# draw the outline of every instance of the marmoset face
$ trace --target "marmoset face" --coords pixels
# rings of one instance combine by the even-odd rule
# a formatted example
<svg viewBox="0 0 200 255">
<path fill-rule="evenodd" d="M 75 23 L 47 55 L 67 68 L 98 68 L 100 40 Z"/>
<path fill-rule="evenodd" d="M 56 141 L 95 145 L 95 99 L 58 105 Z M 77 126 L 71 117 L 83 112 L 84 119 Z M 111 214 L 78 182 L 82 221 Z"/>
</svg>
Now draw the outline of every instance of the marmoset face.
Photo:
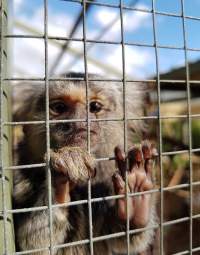
<svg viewBox="0 0 200 255">
<path fill-rule="evenodd" d="M 124 127 L 123 123 L 124 113 L 123 88 L 122 83 L 110 81 L 111 82 L 100 81 L 99 77 L 89 75 L 90 80 L 86 92 L 86 83 L 83 76 L 76 76 L 72 78 L 82 78 L 82 80 L 49 81 L 49 117 L 50 121 L 49 126 L 49 133 L 46 124 L 26 125 L 23 127 L 26 143 L 32 156 L 33 163 L 42 162 L 47 149 L 47 138 L 50 139 L 50 145 L 51 149 L 58 149 L 65 146 L 80 147 L 85 150 L 89 147 L 91 153 L 98 157 L 113 157 L 113 148 L 119 144 L 123 146 L 124 136 Z M 46 121 L 46 93 L 44 84 L 37 84 L 37 86 L 30 83 L 30 88 L 27 92 L 27 99 L 23 97 L 24 105 L 17 111 L 16 118 L 21 121 Z M 126 83 L 126 107 L 127 117 L 131 118 L 142 115 L 142 101 L 144 88 L 143 84 Z M 128 135 L 130 140 L 130 145 L 145 130 L 142 121 L 134 121 L 130 120 L 127 124 Z"/>
<path fill-rule="evenodd" d="M 59 121 L 56 123 L 50 123 L 50 145 L 52 149 L 61 148 L 64 146 L 75 146 L 87 149 L 88 133 L 89 136 L 91 152 L 95 152 L 96 148 L 103 143 L 107 143 L 106 137 L 109 133 L 110 122 L 104 120 L 110 118 L 117 117 L 120 104 L 119 101 L 120 93 L 118 85 L 112 85 L 108 83 L 106 84 L 102 82 L 90 82 L 88 92 L 88 101 L 87 103 L 86 90 L 86 83 L 83 81 L 66 81 L 52 82 L 51 80 L 49 88 L 49 119 L 52 120 Z M 38 92 L 38 96 L 33 99 L 32 110 L 29 109 L 28 118 L 36 120 L 45 120 L 45 106 L 46 98 L 44 89 Z M 38 151 L 34 148 L 41 148 L 43 142 L 46 138 L 46 130 L 45 125 L 42 126 L 38 125 L 37 126 L 28 128 L 24 131 L 28 133 L 28 137 L 30 137 L 31 142 L 31 146 L 34 146 L 33 151 Z M 46 148 L 44 142 L 43 148 L 44 146 L 43 152 Z M 89 118 L 89 124 L 87 121 Z"/>
<path fill-rule="evenodd" d="M 88 103 L 86 97 L 86 90 L 84 82 L 69 82 L 69 84 L 59 84 L 57 88 L 53 87 L 50 90 L 49 112 L 51 120 L 65 120 L 68 122 L 53 124 L 51 124 L 50 128 L 51 142 L 51 146 L 55 148 L 59 147 L 68 146 L 74 146 L 87 147 L 87 138 L 89 133 L 89 137 L 91 144 L 91 148 L 95 149 L 94 148 L 96 143 L 100 142 L 101 128 L 102 125 L 96 120 L 99 119 L 104 119 L 108 117 L 110 112 L 114 109 L 113 103 L 109 101 L 109 97 L 106 96 L 106 91 L 98 90 L 96 86 L 91 86 L 88 98 Z M 88 117 L 91 120 L 89 126 L 87 121 Z M 87 106 L 88 108 L 88 115 L 87 112 Z"/>
</svg>

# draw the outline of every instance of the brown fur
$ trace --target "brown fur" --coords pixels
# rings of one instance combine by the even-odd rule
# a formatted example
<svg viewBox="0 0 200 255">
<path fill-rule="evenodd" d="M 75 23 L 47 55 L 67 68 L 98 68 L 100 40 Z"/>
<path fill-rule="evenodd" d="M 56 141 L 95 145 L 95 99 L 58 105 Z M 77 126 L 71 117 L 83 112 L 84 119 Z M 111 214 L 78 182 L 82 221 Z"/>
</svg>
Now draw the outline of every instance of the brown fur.
<svg viewBox="0 0 200 255">
<path fill-rule="evenodd" d="M 53 208 L 53 244 L 57 245 L 79 240 L 84 240 L 89 238 L 88 215 L 88 204 L 61 208 Z M 48 195 L 46 174 L 43 168 L 36 168 L 23 170 L 15 171 L 14 176 L 14 207 L 18 208 L 48 205 Z M 49 219 L 48 210 L 42 210 L 23 214 L 15 216 L 16 239 L 17 245 L 19 250 L 26 250 L 49 247 Z M 58 117 L 52 116 L 50 110 L 50 119 L 86 119 L 85 85 L 85 81 L 64 81 L 62 82 L 50 82 L 49 95 L 49 100 L 58 99 L 62 99 L 71 107 L 68 113 Z M 90 122 L 91 134 L 91 152 L 96 158 L 105 157 L 112 157 L 114 148 L 119 144 L 123 146 L 123 121 Z M 101 118 L 123 118 L 122 85 L 116 83 L 90 82 L 89 86 L 90 90 L 89 96 L 90 100 L 99 100 L 104 106 L 103 110 L 98 114 L 90 113 L 89 117 L 94 119 Z M 46 130 L 45 125 L 24 125 L 24 138 L 18 150 L 20 160 L 18 164 L 25 164 L 40 163 L 44 161 L 46 150 Z M 116 201 L 111 200 L 92 203 L 93 219 L 93 237 L 125 231 L 126 227 L 126 223 L 120 221 L 116 213 Z M 79 123 L 63 124 L 50 124 L 50 139 L 52 153 L 66 146 L 71 147 L 77 146 L 85 150 L 87 149 L 87 139 L 86 132 L 77 137 L 77 133 L 79 129 L 87 129 L 87 122 L 77 122 Z M 43 86 L 38 85 L 36 86 L 30 86 L 29 93 L 25 93 L 24 103 L 16 111 L 15 118 L 18 120 L 45 120 L 45 95 Z M 112 183 L 112 175 L 116 171 L 114 161 L 100 161 L 96 166 L 96 175 L 92 182 L 92 197 L 100 197 L 113 195 L 114 191 Z M 143 98 L 145 85 L 132 83 L 127 85 L 127 114 L 129 118 L 133 117 L 137 117 L 143 114 Z M 87 199 L 87 180 L 78 179 L 82 180 L 70 190 L 70 197 L 61 197 L 59 191 L 62 189 L 62 185 L 58 188 L 61 183 L 52 182 L 52 200 L 55 204 L 61 201 L 73 201 L 83 199 Z M 112 251 L 119 252 L 126 252 L 126 237 L 124 237 L 94 243 L 94 254 L 112 255 Z M 130 245 L 131 251 L 135 253 L 144 251 L 152 241 L 154 233 L 153 229 L 145 232 L 130 236 Z M 128 145 L 131 146 L 141 138 L 141 134 L 145 131 L 144 124 L 140 121 L 128 121 Z M 89 244 L 60 249 L 54 249 L 54 255 L 80 255 L 89 254 Z M 148 225 L 154 224 L 156 220 L 155 209 L 155 202 L 152 202 L 151 214 L 151 218 Z M 45 251 L 40 253 L 34 253 L 40 255 L 46 255 L 49 251 Z M 67 131 L 71 128 L 73 130 L 72 134 Z"/>
</svg>

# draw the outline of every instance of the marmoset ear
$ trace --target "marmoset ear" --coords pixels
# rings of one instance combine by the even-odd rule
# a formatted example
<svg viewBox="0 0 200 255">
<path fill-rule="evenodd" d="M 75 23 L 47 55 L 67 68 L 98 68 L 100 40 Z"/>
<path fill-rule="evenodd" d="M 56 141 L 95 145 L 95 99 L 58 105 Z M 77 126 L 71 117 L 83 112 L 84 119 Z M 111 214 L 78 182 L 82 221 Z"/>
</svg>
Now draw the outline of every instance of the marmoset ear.
<svg viewBox="0 0 200 255">
<path fill-rule="evenodd" d="M 36 84 L 16 83 L 12 88 L 12 92 L 13 110 L 13 121 L 27 121 L 29 113 L 31 112 L 32 106 L 34 104 L 34 100 L 32 99 L 36 98 L 36 94 L 41 90 L 41 86 L 36 85 Z"/>
</svg>

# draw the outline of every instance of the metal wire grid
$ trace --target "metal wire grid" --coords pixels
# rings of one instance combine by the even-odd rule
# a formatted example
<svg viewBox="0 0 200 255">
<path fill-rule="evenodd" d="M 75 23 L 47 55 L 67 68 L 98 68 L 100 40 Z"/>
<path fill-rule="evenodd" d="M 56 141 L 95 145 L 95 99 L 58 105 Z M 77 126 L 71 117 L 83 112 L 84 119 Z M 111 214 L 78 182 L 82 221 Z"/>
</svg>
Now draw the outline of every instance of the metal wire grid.
<svg viewBox="0 0 200 255">
<path fill-rule="evenodd" d="M 184 50 L 185 56 L 186 75 L 187 93 L 187 99 L 188 117 L 188 123 L 189 141 L 189 160 L 190 178 L 190 184 L 192 183 L 193 179 L 192 162 L 192 155 L 191 151 L 192 147 L 192 143 L 191 132 L 192 132 L 191 125 L 191 100 L 190 91 L 189 74 L 188 57 L 187 48 L 186 50 L 187 45 L 187 41 L 185 23 L 185 9 L 184 2 L 185 1 L 181 0 L 182 16 L 183 14 L 182 21 L 183 28 L 184 34 L 184 46 L 185 52 Z M 191 184 L 190 186 L 190 245 L 189 250 L 190 248 L 190 253 L 192 253 L 193 245 L 193 222 L 192 218 L 193 212 L 193 198 L 192 194 L 193 192 L 193 188 Z"/>
<path fill-rule="evenodd" d="M 1 110 L 0 108 L 1 114 L 1 124 L 0 129 L 1 135 L 0 133 L 1 138 L 0 145 L 0 151 L 1 167 L 1 171 L 2 191 L 2 205 L 3 213 L 2 211 L 3 219 L 3 226 L 4 230 L 3 234 L 4 242 L 4 249 L 6 253 L 8 245 L 7 238 L 7 226 L 6 228 L 7 221 L 6 202 L 5 195 L 6 189 L 5 185 L 6 179 L 5 171 L 3 168 L 4 161 L 3 160 L 3 154 L 2 150 L 3 146 L 3 124 L 2 120 L 3 112 L 3 108 L 1 104 Z M 1 26 L 1 40 L 0 55 L 1 59 L 0 70 L 0 83 L 1 81 L 0 88 L 0 102 L 4 101 L 3 100 L 3 80 L 2 75 L 4 70 L 3 63 L 3 53 L 4 55 L 3 48 L 3 27 L 2 27 L 4 23 L 4 14 L 3 12 L 4 8 L 3 3 L 0 3 L 1 4 L 0 9 L 1 7 L 1 14 L 0 18 Z"/>
<path fill-rule="evenodd" d="M 46 135 L 47 161 L 44 163 L 19 166 L 5 166 L 1 157 L 3 189 L 2 195 L 3 203 L 3 211 L 2 211 L 4 226 L 4 254 L 8 255 L 7 242 L 7 230 L 6 223 L 7 215 L 11 214 L 42 210 L 49 210 L 50 246 L 39 249 L 12 253 L 15 254 L 29 254 L 41 251 L 49 250 L 51 255 L 54 249 L 75 246 L 75 245 L 90 244 L 90 253 L 94 255 L 93 247 L 93 243 L 99 241 L 124 236 L 127 238 L 127 254 L 130 254 L 129 247 L 129 235 L 147 230 L 160 228 L 161 237 L 160 238 L 160 254 L 164 254 L 164 250 L 163 243 L 164 243 L 163 232 L 164 227 L 186 221 L 190 221 L 190 246 L 189 250 L 183 251 L 175 254 L 192 254 L 200 250 L 200 246 L 196 248 L 192 248 L 192 235 L 193 219 L 200 218 L 200 214 L 193 216 L 192 209 L 192 191 L 194 186 L 200 185 L 200 181 L 193 183 L 192 172 L 192 161 L 191 156 L 193 152 L 199 152 L 200 148 L 196 149 L 192 149 L 191 131 L 191 119 L 194 117 L 200 117 L 200 114 L 191 114 L 190 89 L 190 84 L 196 84 L 200 81 L 190 81 L 189 76 L 189 69 L 187 51 L 200 51 L 200 49 L 190 48 L 187 45 L 187 38 L 185 24 L 185 19 L 200 20 L 200 18 L 185 15 L 184 0 L 181 0 L 182 14 L 177 14 L 155 11 L 155 0 L 152 0 L 152 10 L 145 10 L 124 6 L 121 0 L 119 5 L 108 4 L 86 0 L 81 1 L 77 0 L 63 0 L 69 2 L 74 2 L 82 4 L 83 12 L 83 39 L 76 39 L 64 37 L 53 37 L 48 36 L 48 0 L 44 0 L 44 36 L 20 35 L 1 34 L 1 43 L 4 38 L 39 38 L 44 40 L 45 48 L 45 78 L 32 77 L 28 78 L 21 78 L 3 77 L 1 72 L 1 100 L 3 95 L 3 91 L 2 82 L 19 80 L 30 81 L 45 81 L 46 97 L 46 117 L 44 121 L 10 122 L 1 120 L 1 149 L 3 146 L 3 126 L 38 124 L 46 124 Z M 87 143 L 88 151 L 90 151 L 90 123 L 93 121 L 124 121 L 124 150 L 127 151 L 127 120 L 138 120 L 142 119 L 157 119 L 159 122 L 159 147 L 160 169 L 161 180 L 160 189 L 154 189 L 150 191 L 129 194 L 127 188 L 125 195 L 119 195 L 97 198 L 91 198 L 91 184 L 89 180 L 88 185 L 88 199 L 61 204 L 56 205 L 52 204 L 51 197 L 51 174 L 49 166 L 50 152 L 50 134 L 49 125 L 52 123 L 59 123 L 87 121 L 87 132 L 88 136 Z M 69 78 L 51 78 L 48 74 L 48 40 L 53 40 L 76 41 L 84 42 L 84 58 L 87 106 L 87 119 L 60 120 L 58 121 L 53 120 L 49 120 L 49 81 L 56 80 L 74 80 Z M 122 119 L 89 119 L 89 93 L 88 82 L 92 80 L 88 78 L 87 57 L 87 43 L 118 44 L 122 46 L 122 63 L 123 75 L 122 79 L 101 79 L 101 81 L 116 81 L 123 82 L 123 93 L 124 113 Z M 160 192 L 161 196 L 160 204 L 161 208 L 160 223 L 146 228 L 130 230 L 128 219 L 126 231 L 98 237 L 93 237 L 92 220 L 92 203 L 108 200 L 145 194 L 150 194 Z M 125 61 L 124 47 L 127 45 L 155 48 L 156 64 L 156 74 L 157 78 L 154 80 L 144 80 L 157 82 L 158 106 L 159 111 L 157 116 L 145 116 L 137 118 L 127 118 L 126 109 L 126 82 L 141 82 L 141 80 L 130 80 L 126 79 Z M 48 193 L 49 201 L 48 206 L 42 206 L 30 208 L 10 209 L 6 209 L 5 192 L 5 170 L 28 169 L 42 166 L 47 168 L 48 184 Z M 70 243 L 59 245 L 52 245 L 52 209 L 56 207 L 67 207 L 82 204 L 88 204 L 90 234 L 89 239 L 82 240 Z M 88 4 L 116 8 L 120 8 L 121 34 L 121 41 L 117 42 L 93 40 L 88 40 L 86 36 L 86 5 Z M 123 10 L 130 10 L 152 13 L 153 22 L 154 44 L 128 43 L 124 42 Z M 188 114 L 175 116 L 161 116 L 160 107 L 161 105 L 160 92 L 161 82 L 186 84 L 187 88 L 187 96 Z M 188 119 L 188 125 L 189 149 L 169 152 L 162 152 L 162 129 L 161 124 L 162 120 L 169 118 L 183 118 Z M 163 187 L 162 157 L 168 155 L 181 154 L 184 153 L 189 153 L 190 171 L 190 182 L 185 184 L 178 185 L 171 187 Z M 185 54 L 186 80 L 160 80 L 158 49 L 160 48 L 183 50 Z M 163 215 L 163 191 L 172 190 L 190 187 L 190 216 L 170 221 L 164 222 Z M 174 17 L 180 17 L 182 20 L 184 39 L 184 47 L 179 47 L 158 45 L 156 30 L 156 14 Z M 115 158 L 101 158 L 97 161 L 106 160 L 112 160 Z M 1 47 L 1 69 L 2 71 L 2 49 Z M 1 114 L 3 110 L 2 99 L 1 101 Z M 1 8 L 1 21 L 3 13 Z M 128 186 L 126 177 L 126 187 Z M 127 215 L 130 213 L 127 209 Z M 3 21 L 0 25 L 3 26 Z"/>
</svg>

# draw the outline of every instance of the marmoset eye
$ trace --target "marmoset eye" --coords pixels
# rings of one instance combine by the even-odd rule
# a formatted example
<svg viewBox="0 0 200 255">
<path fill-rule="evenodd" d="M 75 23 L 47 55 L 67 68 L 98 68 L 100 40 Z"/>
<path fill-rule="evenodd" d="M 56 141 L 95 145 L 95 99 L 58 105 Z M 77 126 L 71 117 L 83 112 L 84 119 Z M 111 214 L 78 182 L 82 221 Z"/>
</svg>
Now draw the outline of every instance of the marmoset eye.
<svg viewBox="0 0 200 255">
<path fill-rule="evenodd" d="M 50 103 L 50 110 L 53 115 L 59 115 L 64 113 L 64 112 L 68 111 L 68 107 L 64 102 L 60 101 L 52 101 L 54 102 Z"/>
<path fill-rule="evenodd" d="M 90 101 L 90 112 L 93 113 L 97 113 L 101 111 L 103 107 L 103 106 L 100 102 L 96 101 L 92 101 L 91 103 Z"/>
</svg>

